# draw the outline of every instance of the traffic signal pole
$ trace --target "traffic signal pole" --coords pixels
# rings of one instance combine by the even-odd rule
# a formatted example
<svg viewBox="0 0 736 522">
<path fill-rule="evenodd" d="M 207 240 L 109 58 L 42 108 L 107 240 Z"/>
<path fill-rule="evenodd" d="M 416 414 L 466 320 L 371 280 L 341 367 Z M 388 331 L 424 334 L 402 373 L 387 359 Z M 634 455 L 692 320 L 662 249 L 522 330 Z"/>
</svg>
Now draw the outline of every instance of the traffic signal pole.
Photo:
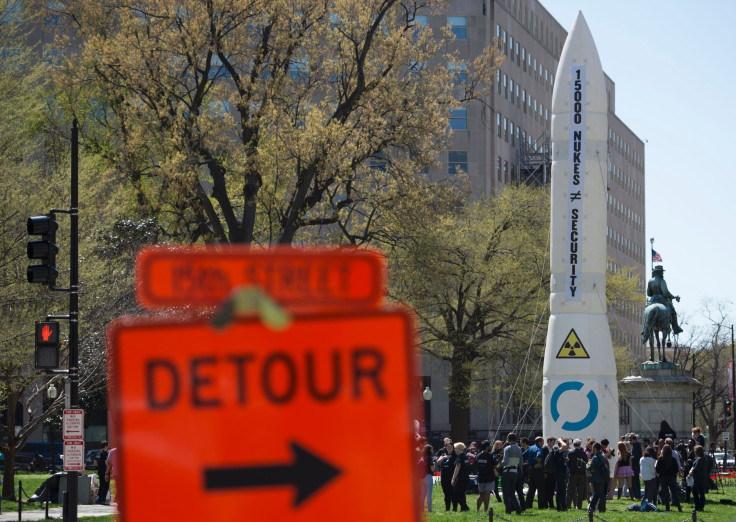
<svg viewBox="0 0 736 522">
<path fill-rule="evenodd" d="M 78 144 L 78 125 L 76 117 L 73 121 L 71 136 L 71 188 L 70 193 L 71 197 L 70 216 L 70 276 L 69 299 L 69 365 L 68 363 L 70 386 L 70 406 L 73 410 L 79 407 L 78 386 L 79 388 L 78 321 L 79 310 L 78 305 L 79 275 L 78 270 L 79 257 L 78 252 Z M 68 509 L 69 521 L 77 522 L 78 480 L 78 471 L 68 471 L 67 479 L 68 501 Z"/>
</svg>

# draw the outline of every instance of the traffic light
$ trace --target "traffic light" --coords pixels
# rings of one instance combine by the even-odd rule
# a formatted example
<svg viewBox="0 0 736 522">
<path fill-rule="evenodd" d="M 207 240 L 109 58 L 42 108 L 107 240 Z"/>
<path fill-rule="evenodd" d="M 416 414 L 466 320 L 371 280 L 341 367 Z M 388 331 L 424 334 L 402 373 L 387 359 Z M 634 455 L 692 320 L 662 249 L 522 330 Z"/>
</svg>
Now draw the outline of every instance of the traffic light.
<svg viewBox="0 0 736 522">
<path fill-rule="evenodd" d="M 721 417 L 720 417 L 716 420 L 718 420 L 718 428 L 721 430 L 725 429 L 725 419 Z"/>
<path fill-rule="evenodd" d="M 730 400 L 726 400 L 724 406 L 724 412 L 725 416 L 731 416 L 732 412 L 732 403 Z"/>
<path fill-rule="evenodd" d="M 58 368 L 59 364 L 59 322 L 35 322 L 35 367 L 38 369 L 49 369 Z"/>
<path fill-rule="evenodd" d="M 54 286 L 58 273 L 55 264 L 55 257 L 58 252 L 58 248 L 55 242 L 58 225 L 51 215 L 28 217 L 27 224 L 27 230 L 29 235 L 41 235 L 41 239 L 30 240 L 27 245 L 27 254 L 29 259 L 36 259 L 41 261 L 41 264 L 30 265 L 27 270 L 27 278 L 29 283 L 39 283 Z"/>
</svg>

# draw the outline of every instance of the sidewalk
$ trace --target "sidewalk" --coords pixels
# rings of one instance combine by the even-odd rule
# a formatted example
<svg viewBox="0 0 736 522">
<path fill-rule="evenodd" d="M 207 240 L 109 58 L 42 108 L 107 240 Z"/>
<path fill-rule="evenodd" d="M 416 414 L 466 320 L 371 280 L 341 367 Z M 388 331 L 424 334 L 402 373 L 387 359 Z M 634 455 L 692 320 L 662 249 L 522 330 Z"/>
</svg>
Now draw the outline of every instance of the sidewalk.
<svg viewBox="0 0 736 522">
<path fill-rule="evenodd" d="M 78 517 L 86 517 L 110 515 L 117 512 L 117 504 L 108 506 L 102 505 L 77 505 Z M 45 509 L 36 509 L 39 505 L 43 507 L 43 504 L 34 503 L 32 509 L 26 510 L 26 505 L 23 506 L 22 516 L 21 521 L 36 521 L 45 520 Z M 4 512 L 0 516 L 0 522 L 13 522 L 18 521 L 18 511 Z M 62 507 L 49 508 L 49 515 L 50 519 L 62 520 Z"/>
</svg>

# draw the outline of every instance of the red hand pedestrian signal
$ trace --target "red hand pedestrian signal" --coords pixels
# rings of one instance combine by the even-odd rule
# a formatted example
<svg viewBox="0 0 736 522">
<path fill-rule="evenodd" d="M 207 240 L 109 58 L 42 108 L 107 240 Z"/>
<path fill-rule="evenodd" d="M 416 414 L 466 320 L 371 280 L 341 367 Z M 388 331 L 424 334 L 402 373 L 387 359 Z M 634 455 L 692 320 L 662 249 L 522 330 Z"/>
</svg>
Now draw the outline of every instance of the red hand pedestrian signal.
<svg viewBox="0 0 736 522">
<path fill-rule="evenodd" d="M 42 337 L 43 341 L 48 341 L 52 334 L 52 330 L 51 329 L 48 325 L 44 325 L 43 329 L 42 330 Z"/>
</svg>

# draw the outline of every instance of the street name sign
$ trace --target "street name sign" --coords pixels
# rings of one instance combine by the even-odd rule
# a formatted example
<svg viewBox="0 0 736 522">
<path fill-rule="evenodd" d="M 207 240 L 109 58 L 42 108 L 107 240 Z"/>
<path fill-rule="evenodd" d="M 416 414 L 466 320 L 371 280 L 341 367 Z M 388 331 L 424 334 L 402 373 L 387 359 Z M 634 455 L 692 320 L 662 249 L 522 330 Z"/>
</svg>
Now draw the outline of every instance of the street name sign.
<svg viewBox="0 0 736 522">
<path fill-rule="evenodd" d="M 255 318 L 238 320 L 218 331 L 205 320 L 122 318 L 108 329 L 108 367 L 112 369 L 109 393 L 119 451 L 117 486 L 121 497 L 120 513 L 123 521 L 174 520 L 420 520 L 418 460 L 413 420 L 419 416 L 419 391 L 415 370 L 416 354 L 413 316 L 403 308 L 295 315 L 287 330 L 271 330 Z M 176 501 L 165 501 L 173 493 Z"/>
<path fill-rule="evenodd" d="M 209 307 L 220 304 L 234 288 L 242 286 L 259 287 L 274 300 L 294 311 L 333 311 L 337 310 L 375 308 L 381 305 L 386 292 L 386 270 L 384 258 L 379 252 L 369 249 L 322 247 L 299 248 L 287 247 L 255 248 L 243 244 L 224 247 L 149 247 L 142 250 L 136 261 L 137 299 L 147 309 L 182 307 Z"/>
</svg>

